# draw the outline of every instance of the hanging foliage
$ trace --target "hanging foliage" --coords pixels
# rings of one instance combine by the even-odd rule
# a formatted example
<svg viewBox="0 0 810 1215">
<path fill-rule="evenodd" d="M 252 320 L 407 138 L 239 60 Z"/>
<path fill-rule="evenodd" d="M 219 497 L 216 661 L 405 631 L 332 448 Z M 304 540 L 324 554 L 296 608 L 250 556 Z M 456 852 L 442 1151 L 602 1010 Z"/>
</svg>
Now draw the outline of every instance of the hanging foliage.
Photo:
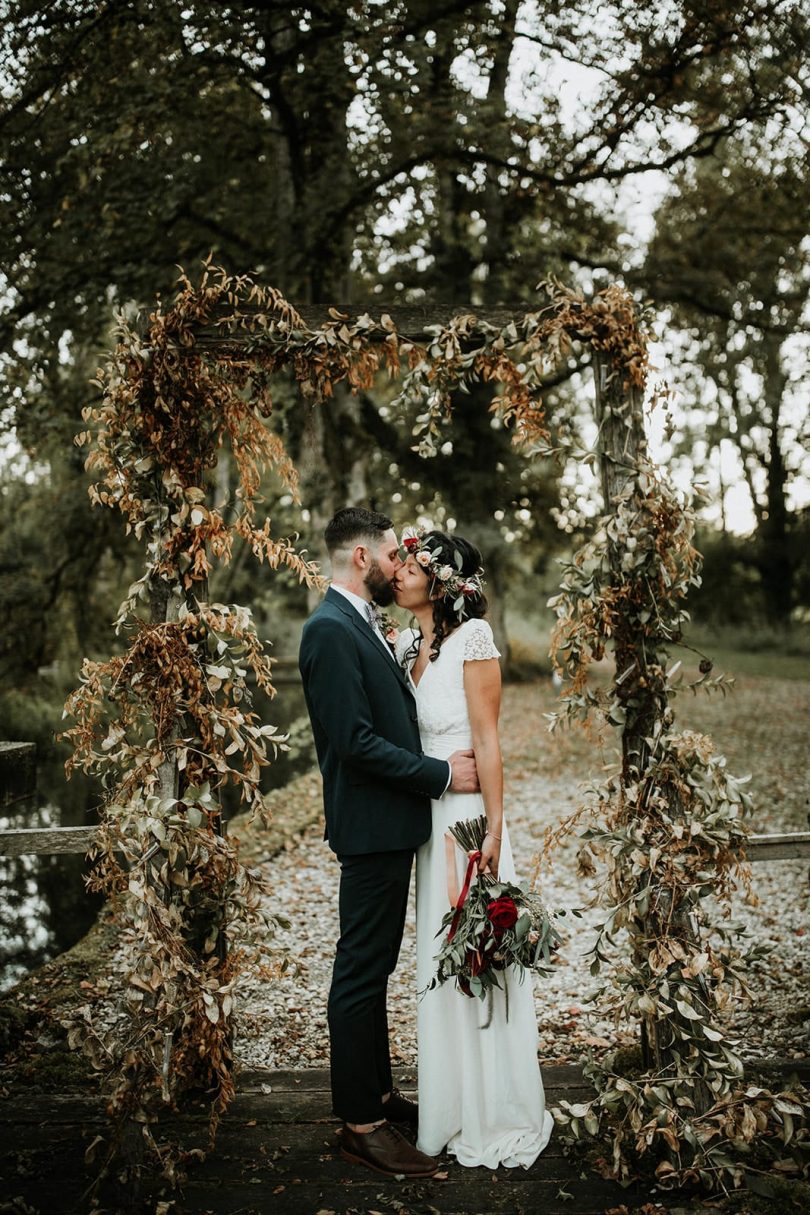
<svg viewBox="0 0 810 1215">
<path fill-rule="evenodd" d="M 451 413 L 453 393 L 467 393 L 475 382 L 492 382 L 496 389 L 490 408 L 507 424 L 513 425 L 515 441 L 528 450 L 549 451 L 544 405 L 545 377 L 572 353 L 575 341 L 604 352 L 614 373 L 625 382 L 641 388 L 647 369 L 647 350 L 639 332 L 634 303 L 627 290 L 612 284 L 589 301 L 553 278 L 538 284 L 549 300 L 545 307 L 526 313 L 522 319 L 499 328 L 470 313 L 455 315 L 445 327 L 433 327 L 434 337 L 412 362 L 411 372 L 404 377 L 398 401 L 415 401 L 423 405 L 414 430 L 419 454 L 427 458 L 436 455 L 443 419 Z"/>
</svg>

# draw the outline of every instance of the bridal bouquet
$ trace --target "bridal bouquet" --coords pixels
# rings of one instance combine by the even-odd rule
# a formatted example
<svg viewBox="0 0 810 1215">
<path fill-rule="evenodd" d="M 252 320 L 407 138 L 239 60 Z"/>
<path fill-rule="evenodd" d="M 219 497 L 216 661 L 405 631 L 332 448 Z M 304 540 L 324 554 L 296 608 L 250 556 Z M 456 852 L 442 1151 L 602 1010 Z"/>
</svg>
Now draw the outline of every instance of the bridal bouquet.
<svg viewBox="0 0 810 1215">
<path fill-rule="evenodd" d="M 547 909 L 538 895 L 526 888 L 481 874 L 473 881 L 486 831 L 486 817 L 458 822 L 449 829 L 458 844 L 470 856 L 462 890 L 455 907 L 447 913 L 437 934 L 443 938 L 436 960 L 439 966 L 428 990 L 455 978 L 458 989 L 468 996 L 484 999 L 492 995 L 494 988 L 501 988 L 500 975 L 509 967 L 518 967 L 521 980 L 528 969 L 547 975 L 550 955 L 561 943 Z M 508 1014 L 508 989 L 504 980 L 503 989 L 506 993 Z"/>
</svg>

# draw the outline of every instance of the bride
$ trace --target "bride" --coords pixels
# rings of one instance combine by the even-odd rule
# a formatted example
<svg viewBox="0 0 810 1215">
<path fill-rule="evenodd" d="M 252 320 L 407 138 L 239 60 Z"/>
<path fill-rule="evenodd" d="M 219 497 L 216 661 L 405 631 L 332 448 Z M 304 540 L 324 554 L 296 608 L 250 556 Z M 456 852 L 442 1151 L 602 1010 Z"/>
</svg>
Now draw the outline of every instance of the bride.
<svg viewBox="0 0 810 1215">
<path fill-rule="evenodd" d="M 405 533 L 405 563 L 395 575 L 396 605 L 411 611 L 420 627 L 403 631 L 397 642 L 397 658 L 406 668 L 416 700 L 421 743 L 424 753 L 442 758 L 459 749 L 474 747 L 481 794 L 447 793 L 432 805 L 432 834 L 416 855 L 417 923 L 419 1150 L 434 1157 L 445 1148 L 465 1166 L 530 1166 L 549 1141 L 553 1120 L 547 1111 L 537 1057 L 538 1037 L 530 977 L 506 972 L 508 1007 L 504 992 L 495 988 L 491 1020 L 488 1002 L 465 996 L 451 981 L 427 991 L 436 971 L 437 932 L 462 883 L 467 860 L 446 830 L 455 822 L 486 814 L 487 828 L 478 872 L 514 882 L 515 873 L 503 805 L 502 761 L 498 736 L 501 683 L 497 649 L 487 620 L 478 549 L 460 537 L 434 531 Z"/>
</svg>

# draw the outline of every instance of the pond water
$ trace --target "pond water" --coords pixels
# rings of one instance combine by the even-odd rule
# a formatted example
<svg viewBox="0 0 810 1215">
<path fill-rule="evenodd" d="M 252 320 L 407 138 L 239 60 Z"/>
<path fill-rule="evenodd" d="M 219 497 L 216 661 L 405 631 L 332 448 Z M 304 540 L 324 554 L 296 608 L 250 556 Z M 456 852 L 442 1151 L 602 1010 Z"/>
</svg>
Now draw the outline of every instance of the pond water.
<svg viewBox="0 0 810 1215">
<path fill-rule="evenodd" d="M 89 929 L 97 915 L 102 899 L 87 892 L 84 885 L 85 857 L 80 855 L 0 857 L 0 989 L 5 989 L 25 973 L 73 945 Z M 97 798 L 84 781 L 73 779 L 60 794 L 59 805 L 40 794 L 33 805 L 15 808 L 0 820 L 1 828 L 69 826 L 93 822 Z"/>
<path fill-rule="evenodd" d="M 103 899 L 86 891 L 84 877 L 87 867 L 84 855 L 0 857 L 0 991 L 8 988 L 22 976 L 75 944 L 94 923 Z M 12 806 L 0 820 L 0 828 L 72 826 L 96 823 L 99 800 L 98 785 L 79 774 L 65 780 L 62 758 L 39 762 L 37 770 L 38 795 L 33 802 L 18 808 Z M 291 731 L 291 755 L 282 753 L 264 772 L 262 786 L 265 792 L 279 787 L 313 765 L 314 759 L 300 684 L 285 685 L 272 703 L 257 693 L 254 705 L 262 720 Z M 231 786 L 225 805 L 226 817 L 231 817 L 238 809 Z"/>
</svg>

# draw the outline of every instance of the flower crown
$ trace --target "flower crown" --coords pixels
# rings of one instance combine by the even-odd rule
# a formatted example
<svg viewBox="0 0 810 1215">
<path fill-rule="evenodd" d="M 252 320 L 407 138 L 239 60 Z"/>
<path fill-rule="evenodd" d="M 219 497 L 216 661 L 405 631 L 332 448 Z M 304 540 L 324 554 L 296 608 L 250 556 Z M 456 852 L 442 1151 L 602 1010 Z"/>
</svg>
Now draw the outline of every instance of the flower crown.
<svg viewBox="0 0 810 1215">
<path fill-rule="evenodd" d="M 432 548 L 424 528 L 404 528 L 402 539 L 402 548 L 404 556 L 413 555 L 416 561 L 434 579 L 434 589 L 438 585 L 444 599 L 453 599 L 452 607 L 461 622 L 466 614 L 466 599 L 482 595 L 483 581 L 483 569 L 478 569 L 475 574 L 465 575 L 461 573 L 463 561 L 460 553 L 455 549 L 453 555 L 456 568 L 447 563 L 443 558 L 440 547 Z"/>
</svg>

